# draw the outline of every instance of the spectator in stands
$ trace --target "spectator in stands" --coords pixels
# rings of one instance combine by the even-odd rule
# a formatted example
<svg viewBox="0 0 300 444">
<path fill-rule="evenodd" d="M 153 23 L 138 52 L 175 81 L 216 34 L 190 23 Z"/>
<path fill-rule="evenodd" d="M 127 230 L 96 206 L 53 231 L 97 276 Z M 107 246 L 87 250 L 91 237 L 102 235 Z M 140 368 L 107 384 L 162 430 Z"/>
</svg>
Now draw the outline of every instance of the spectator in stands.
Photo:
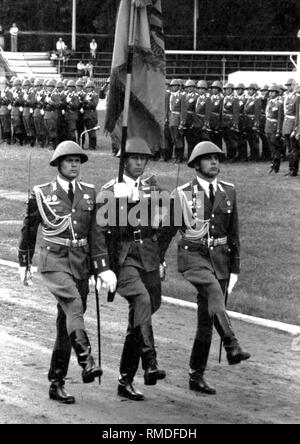
<svg viewBox="0 0 300 444">
<path fill-rule="evenodd" d="M 96 41 L 94 40 L 96 39 L 92 39 L 92 41 L 90 43 L 90 49 L 91 57 L 94 59 L 96 59 L 96 54 L 97 48 L 98 46 Z"/>
<path fill-rule="evenodd" d="M 63 58 L 64 57 L 66 48 L 67 48 L 65 44 L 62 39 L 63 38 L 59 38 L 59 39 L 56 44 L 56 48 L 59 58 Z"/>
<path fill-rule="evenodd" d="M 86 75 L 86 67 L 81 59 L 77 64 L 77 73 L 78 77 L 82 77 Z"/>
<path fill-rule="evenodd" d="M 11 51 L 13 52 L 17 52 L 17 42 L 19 29 L 18 28 L 16 25 L 16 23 L 13 23 L 12 27 L 10 28 L 11 40 Z"/>
<path fill-rule="evenodd" d="M 88 78 L 92 78 L 93 76 L 93 68 L 94 68 L 92 63 L 91 62 L 90 60 L 85 66 L 86 71 L 88 76 L 90 77 Z"/>
</svg>

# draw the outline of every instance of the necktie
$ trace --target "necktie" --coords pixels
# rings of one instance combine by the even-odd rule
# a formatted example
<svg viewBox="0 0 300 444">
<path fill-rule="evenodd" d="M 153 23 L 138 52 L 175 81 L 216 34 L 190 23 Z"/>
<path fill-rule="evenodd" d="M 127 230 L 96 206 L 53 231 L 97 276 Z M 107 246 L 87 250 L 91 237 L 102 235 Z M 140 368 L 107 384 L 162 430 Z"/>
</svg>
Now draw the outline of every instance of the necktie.
<svg viewBox="0 0 300 444">
<path fill-rule="evenodd" d="M 69 182 L 68 197 L 70 199 L 71 203 L 73 203 L 74 197 L 74 195 L 73 186 L 71 182 Z"/>
<path fill-rule="evenodd" d="M 209 198 L 212 205 L 213 207 L 215 197 L 214 194 L 214 189 L 212 184 L 210 184 L 209 187 Z"/>
</svg>

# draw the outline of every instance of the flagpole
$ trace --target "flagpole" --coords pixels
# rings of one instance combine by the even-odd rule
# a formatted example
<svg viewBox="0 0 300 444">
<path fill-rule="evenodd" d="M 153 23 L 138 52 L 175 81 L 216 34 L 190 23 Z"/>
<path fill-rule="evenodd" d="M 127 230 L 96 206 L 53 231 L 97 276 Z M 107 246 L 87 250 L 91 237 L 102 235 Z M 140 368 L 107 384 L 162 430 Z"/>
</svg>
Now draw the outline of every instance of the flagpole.
<svg viewBox="0 0 300 444">
<path fill-rule="evenodd" d="M 130 100 L 132 73 L 133 60 L 134 48 L 136 32 L 136 20 L 137 16 L 135 2 L 134 0 L 131 0 L 130 20 L 129 25 L 128 50 L 127 67 L 127 71 L 124 102 L 123 111 L 122 134 L 121 141 L 121 151 L 119 169 L 118 181 L 123 183 L 123 179 L 125 160 L 125 153 L 127 137 Z"/>
</svg>

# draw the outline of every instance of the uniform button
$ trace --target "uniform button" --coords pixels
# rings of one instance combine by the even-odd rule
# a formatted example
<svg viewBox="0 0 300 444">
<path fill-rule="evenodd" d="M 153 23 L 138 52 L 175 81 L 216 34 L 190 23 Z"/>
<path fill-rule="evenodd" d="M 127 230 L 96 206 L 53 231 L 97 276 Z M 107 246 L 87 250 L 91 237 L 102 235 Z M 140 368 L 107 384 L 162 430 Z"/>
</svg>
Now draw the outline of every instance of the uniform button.
<svg viewBox="0 0 300 444">
<path fill-rule="evenodd" d="M 231 213 L 231 211 L 229 210 L 226 212 Z"/>
<path fill-rule="evenodd" d="M 79 236 L 77 235 L 79 234 L 75 233 L 75 237 Z"/>
<path fill-rule="evenodd" d="M 76 219 L 74 222 L 73 220 L 74 225 L 78 224 L 77 223 Z"/>
<path fill-rule="evenodd" d="M 213 246 L 209 248 L 212 250 L 215 248 Z"/>
<path fill-rule="evenodd" d="M 216 227 L 213 225 L 210 227 L 213 229 Z"/>
<path fill-rule="evenodd" d="M 91 209 L 89 206 L 88 208 L 89 212 Z"/>
<path fill-rule="evenodd" d="M 188 246 L 185 246 L 184 249 L 187 250 L 188 250 Z"/>
<path fill-rule="evenodd" d="M 213 213 L 211 217 L 214 218 L 215 216 Z"/>
<path fill-rule="evenodd" d="M 46 249 L 49 250 L 50 250 L 50 247 L 48 245 Z"/>
<path fill-rule="evenodd" d="M 122 206 L 119 208 L 122 210 L 124 210 L 124 207 Z"/>
<path fill-rule="evenodd" d="M 75 213 L 76 210 L 74 209 L 72 209 L 72 213 Z"/>
</svg>

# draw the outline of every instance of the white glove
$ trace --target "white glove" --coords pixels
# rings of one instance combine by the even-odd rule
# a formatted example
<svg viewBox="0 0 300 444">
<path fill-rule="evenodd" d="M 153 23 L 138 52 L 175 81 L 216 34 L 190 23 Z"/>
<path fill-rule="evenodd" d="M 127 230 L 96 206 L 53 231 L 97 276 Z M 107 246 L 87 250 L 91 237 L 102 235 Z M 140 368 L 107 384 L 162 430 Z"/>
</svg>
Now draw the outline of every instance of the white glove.
<svg viewBox="0 0 300 444">
<path fill-rule="evenodd" d="M 117 278 L 115 274 L 115 273 L 110 270 L 108 270 L 103 272 L 98 275 L 99 280 L 101 280 L 103 287 L 108 289 L 111 293 L 114 293 L 116 291 L 117 285 Z"/>
<path fill-rule="evenodd" d="M 160 264 L 159 273 L 160 273 L 160 277 L 161 281 L 165 281 L 166 277 L 166 272 L 167 266 L 165 262 L 164 262 Z"/>
<path fill-rule="evenodd" d="M 95 278 L 93 274 L 91 277 L 90 275 L 89 281 L 89 285 L 95 287 L 96 285 L 97 290 L 100 291 L 101 287 L 101 279 L 99 278 L 97 278 L 97 282 L 96 283 Z"/>
<path fill-rule="evenodd" d="M 230 295 L 232 291 L 238 280 L 238 275 L 236 274 L 231 273 L 230 276 L 228 286 L 228 294 Z"/>
<path fill-rule="evenodd" d="M 21 283 L 25 286 L 31 286 L 32 284 L 32 277 L 33 273 L 31 267 L 21 266 L 19 268 L 19 272 Z"/>
<path fill-rule="evenodd" d="M 120 183 L 116 183 L 114 186 L 114 197 L 117 198 L 128 198 L 131 196 L 132 190 L 126 183 L 122 182 Z"/>
</svg>

